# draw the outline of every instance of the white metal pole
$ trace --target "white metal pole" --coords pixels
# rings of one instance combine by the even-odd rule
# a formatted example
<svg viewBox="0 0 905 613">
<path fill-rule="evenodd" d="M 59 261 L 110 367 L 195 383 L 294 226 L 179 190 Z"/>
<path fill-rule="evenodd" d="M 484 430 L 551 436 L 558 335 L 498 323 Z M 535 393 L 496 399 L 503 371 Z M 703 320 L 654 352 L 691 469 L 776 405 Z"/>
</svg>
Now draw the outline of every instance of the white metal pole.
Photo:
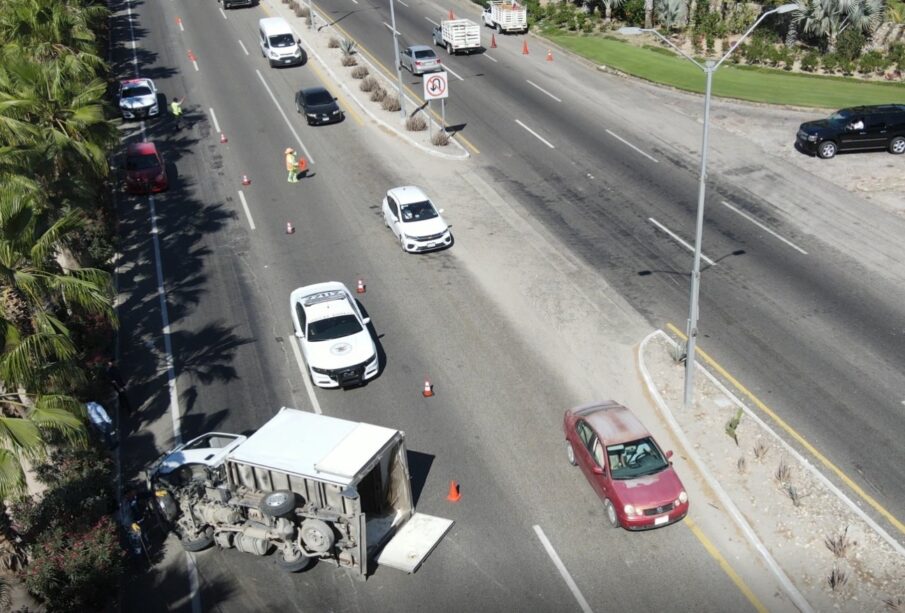
<svg viewBox="0 0 905 613">
<path fill-rule="evenodd" d="M 445 117 L 445 98 L 441 98 L 441 128 L 444 132 L 446 128 Z"/>
<path fill-rule="evenodd" d="M 400 104 L 401 116 L 404 120 L 406 115 L 405 108 L 405 98 L 404 98 L 399 49 L 397 35 L 394 6 L 394 0 L 390 0 L 391 20 L 391 24 L 394 46 L 394 53 L 396 68 L 398 83 L 398 97 Z"/>
</svg>

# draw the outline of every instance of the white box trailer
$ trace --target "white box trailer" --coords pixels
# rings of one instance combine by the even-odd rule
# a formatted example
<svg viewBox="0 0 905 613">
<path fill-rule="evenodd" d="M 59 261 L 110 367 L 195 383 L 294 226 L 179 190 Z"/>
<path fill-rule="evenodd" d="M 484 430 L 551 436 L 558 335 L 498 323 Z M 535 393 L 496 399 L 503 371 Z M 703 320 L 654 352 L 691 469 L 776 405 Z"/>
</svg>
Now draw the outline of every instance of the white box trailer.
<svg viewBox="0 0 905 613">
<path fill-rule="evenodd" d="M 492 0 L 482 13 L 482 18 L 485 25 L 489 27 L 494 28 L 499 32 L 516 33 L 523 32 L 527 32 L 528 28 L 527 19 L 527 8 L 515 2 L 507 2 L 496 0 Z"/>
<path fill-rule="evenodd" d="M 217 432 L 200 436 L 164 455 L 149 471 L 148 481 L 158 512 L 179 537 L 185 550 L 198 551 L 213 544 L 261 556 L 275 551 L 277 566 L 290 573 L 306 569 L 317 559 L 354 570 L 358 576 L 367 577 L 373 562 L 414 573 L 450 528 L 453 521 L 415 512 L 403 431 L 284 408 L 250 437 Z"/>
<path fill-rule="evenodd" d="M 471 53 L 481 49 L 480 26 L 471 19 L 460 19 L 442 20 L 439 26 L 435 26 L 433 30 L 433 39 L 435 45 L 444 47 L 450 55 L 458 53 Z"/>
</svg>

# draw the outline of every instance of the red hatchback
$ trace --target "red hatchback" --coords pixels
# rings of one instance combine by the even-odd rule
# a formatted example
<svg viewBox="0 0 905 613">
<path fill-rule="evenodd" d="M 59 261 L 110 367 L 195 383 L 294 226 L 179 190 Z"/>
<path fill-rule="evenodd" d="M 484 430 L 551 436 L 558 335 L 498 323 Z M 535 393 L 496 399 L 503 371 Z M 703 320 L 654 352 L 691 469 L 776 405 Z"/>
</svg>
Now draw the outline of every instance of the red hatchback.
<svg viewBox="0 0 905 613">
<path fill-rule="evenodd" d="M 573 465 L 578 465 L 604 503 L 608 519 L 613 527 L 622 527 L 629 530 L 640 530 L 668 525 L 684 518 L 689 508 L 688 496 L 668 459 L 672 457 L 672 451 L 663 452 L 643 425 L 627 408 L 613 401 L 608 401 L 566 410 L 563 423 L 568 461 Z"/>
<path fill-rule="evenodd" d="M 164 191 L 168 188 L 168 180 L 163 160 L 158 151 L 155 144 L 150 142 L 132 143 L 127 148 L 125 165 L 126 175 L 126 191 L 133 193 L 154 193 Z"/>
</svg>

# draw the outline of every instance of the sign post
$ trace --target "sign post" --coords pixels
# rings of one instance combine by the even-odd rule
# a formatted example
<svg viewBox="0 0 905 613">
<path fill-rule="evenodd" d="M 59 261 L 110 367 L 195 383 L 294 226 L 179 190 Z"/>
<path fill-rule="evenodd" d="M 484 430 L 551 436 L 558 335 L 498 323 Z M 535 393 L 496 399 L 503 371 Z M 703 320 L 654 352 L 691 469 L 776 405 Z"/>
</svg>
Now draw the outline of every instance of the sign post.
<svg viewBox="0 0 905 613">
<path fill-rule="evenodd" d="M 445 100 L 448 96 L 448 77 L 446 71 L 431 73 L 423 78 L 424 97 L 428 104 L 430 110 L 430 101 L 437 99 L 441 99 L 441 130 L 445 131 Z M 430 116 L 428 116 L 429 124 L 430 127 Z"/>
</svg>

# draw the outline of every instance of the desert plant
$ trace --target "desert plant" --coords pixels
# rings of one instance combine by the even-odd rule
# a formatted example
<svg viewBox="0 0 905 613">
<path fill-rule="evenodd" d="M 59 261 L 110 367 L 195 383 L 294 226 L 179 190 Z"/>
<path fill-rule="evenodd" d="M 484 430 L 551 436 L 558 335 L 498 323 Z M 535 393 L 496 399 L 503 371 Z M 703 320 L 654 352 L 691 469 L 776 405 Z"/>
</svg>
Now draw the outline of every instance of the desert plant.
<svg viewBox="0 0 905 613">
<path fill-rule="evenodd" d="M 364 92 L 370 92 L 379 86 L 378 81 L 374 77 L 368 76 L 362 80 L 359 86 L 360 90 Z"/>
<path fill-rule="evenodd" d="M 354 55 L 344 54 L 341 59 L 341 64 L 348 67 L 357 66 L 357 60 Z"/>
<path fill-rule="evenodd" d="M 381 103 L 381 107 L 385 110 L 389 112 L 395 112 L 400 110 L 401 106 L 398 97 L 394 95 L 388 95 L 383 98 Z"/>
<path fill-rule="evenodd" d="M 838 69 L 840 61 L 838 55 L 834 53 L 828 53 L 823 56 L 822 61 L 822 66 L 824 70 L 829 73 L 833 73 Z"/>
<path fill-rule="evenodd" d="M 888 64 L 888 60 L 880 51 L 872 50 L 862 55 L 859 60 L 858 65 L 858 71 L 864 74 L 877 73 L 882 73 Z"/>
<path fill-rule="evenodd" d="M 296 12 L 297 17 L 302 17 L 307 19 L 310 15 L 310 11 L 309 7 L 305 6 L 300 3 L 299 7 Z"/>
<path fill-rule="evenodd" d="M 350 56 L 357 52 L 355 51 L 356 44 L 352 39 L 343 38 L 340 43 L 340 48 L 345 56 Z"/>
<path fill-rule="evenodd" d="M 905 610 L 905 598 L 900 597 L 891 598 L 885 599 L 883 601 L 887 609 L 896 612 Z"/>
<path fill-rule="evenodd" d="M 746 460 L 743 456 L 738 459 L 737 463 L 737 467 L 739 474 L 745 474 L 747 468 L 746 464 Z"/>
<path fill-rule="evenodd" d="M 416 115 L 410 116 L 406 119 L 406 129 L 410 131 L 422 131 L 427 129 L 427 122 L 424 117 L 420 114 Z"/>
<path fill-rule="evenodd" d="M 328 48 L 339 48 L 340 46 L 340 40 L 337 38 L 333 36 L 332 35 L 329 39 L 327 44 Z"/>
<path fill-rule="evenodd" d="M 761 439 L 758 439 L 755 443 L 752 450 L 755 457 L 759 462 L 766 456 L 769 449 L 765 442 Z"/>
<path fill-rule="evenodd" d="M 446 132 L 441 130 L 435 133 L 432 138 L 432 143 L 436 146 L 448 146 L 450 138 Z"/>
<path fill-rule="evenodd" d="M 801 69 L 806 72 L 814 72 L 819 65 L 820 57 L 817 52 L 812 50 L 808 52 L 802 57 L 800 65 Z"/>
<path fill-rule="evenodd" d="M 386 98 L 387 94 L 386 90 L 378 86 L 371 92 L 370 101 L 381 102 Z"/>
<path fill-rule="evenodd" d="M 790 498 L 794 506 L 799 507 L 801 503 L 802 496 L 794 485 L 788 484 L 786 487 L 786 491 Z"/>
<path fill-rule="evenodd" d="M 836 558 L 843 558 L 847 555 L 849 548 L 855 544 L 847 536 L 848 526 L 846 526 L 841 533 L 834 535 L 829 535 L 825 537 L 825 546 L 833 553 Z"/>
<path fill-rule="evenodd" d="M 295 11 L 298 6 L 296 0 L 289 0 L 288 4 L 288 8 L 292 11 Z"/>
<path fill-rule="evenodd" d="M 846 584 L 848 580 L 848 576 L 844 569 L 839 568 L 834 562 L 833 568 L 827 578 L 828 585 L 832 591 L 836 591 Z"/>
<path fill-rule="evenodd" d="M 369 69 L 365 66 L 357 66 L 352 70 L 351 75 L 354 79 L 362 79 L 369 75 Z"/>
<path fill-rule="evenodd" d="M 779 484 L 784 485 L 790 482 L 791 476 L 791 468 L 786 462 L 784 458 L 781 458 L 778 466 L 774 474 L 774 477 Z"/>
<path fill-rule="evenodd" d="M 725 427 L 725 431 L 727 435 L 735 441 L 736 445 L 738 445 L 738 439 L 736 431 L 744 411 L 740 408 L 736 413 L 727 423 Z"/>
</svg>

